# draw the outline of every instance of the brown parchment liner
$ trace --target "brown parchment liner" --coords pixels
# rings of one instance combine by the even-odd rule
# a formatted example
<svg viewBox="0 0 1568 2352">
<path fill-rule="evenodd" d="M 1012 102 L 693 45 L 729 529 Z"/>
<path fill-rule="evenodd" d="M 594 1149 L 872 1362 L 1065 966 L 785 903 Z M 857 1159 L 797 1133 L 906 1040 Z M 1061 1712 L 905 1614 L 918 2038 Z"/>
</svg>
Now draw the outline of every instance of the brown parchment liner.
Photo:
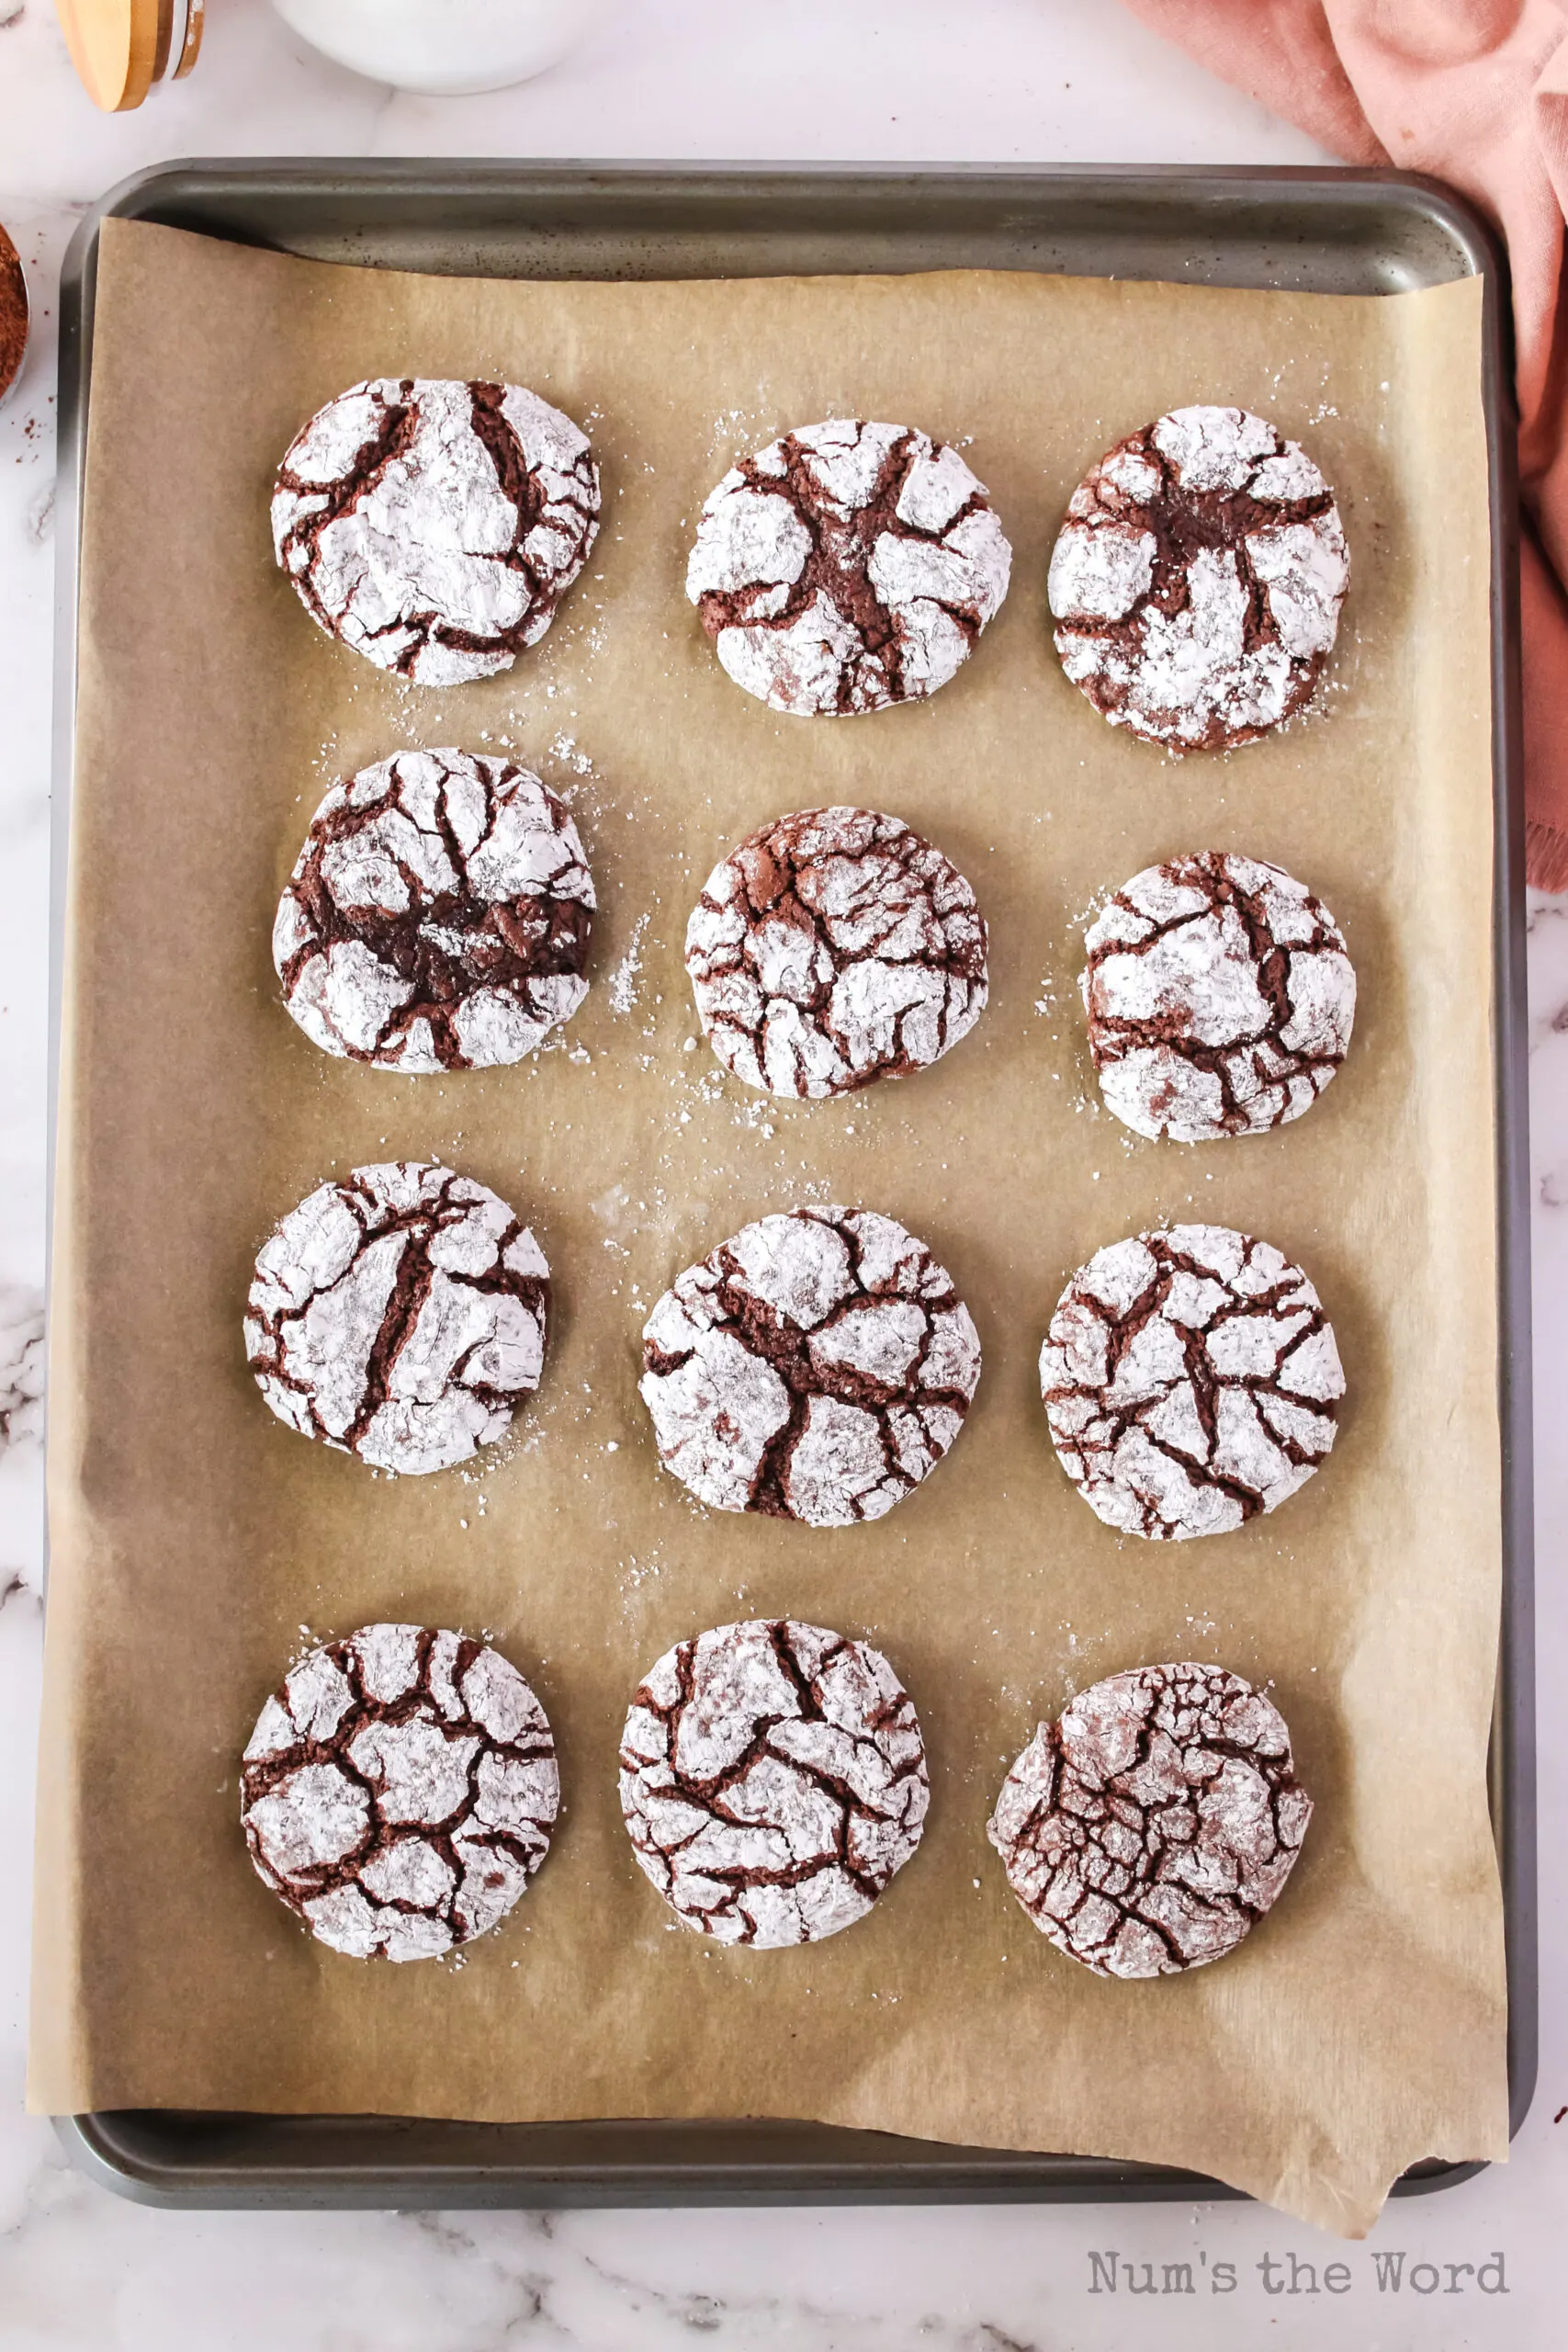
<svg viewBox="0 0 1568 2352">
<path fill-rule="evenodd" d="M 1340 2232 L 1361 2233 L 1406 2163 L 1506 2152 L 1501 1914 L 1483 1779 L 1500 1588 L 1489 1035 L 1487 545 L 1477 282 L 1382 300 L 1235 292 L 1005 274 L 634 285 L 468 282 L 318 266 L 113 220 L 102 230 L 91 412 L 52 1340 L 50 1594 L 31 2098 L 48 2111 L 147 2105 L 510 2118 L 779 2115 L 973 2143 L 1192 2165 Z M 488 1630 L 538 1689 L 559 1738 L 566 1807 L 551 1857 L 517 1913 L 455 1964 L 359 1965 L 310 1941 L 252 1873 L 236 1821 L 236 1751 L 302 1639 L 389 1616 Z M 322 1057 L 281 1012 L 267 945 L 275 902 L 319 796 L 339 772 L 419 744 L 512 749 L 570 797 L 600 884 L 591 997 L 560 1046 L 516 1070 L 410 1081 Z M 636 1388 L 640 1305 L 747 1218 L 807 1198 L 877 1205 L 924 1237 L 958 1279 L 986 1349 L 978 1401 L 949 1461 L 880 1525 L 829 1533 L 700 1511 L 658 1464 Z M 1319 714 L 1269 743 L 1178 764 L 1106 726 L 1063 677 L 1048 640 L 1044 566 L 1067 494 L 1102 448 L 1164 409 L 1199 398 L 1244 401 L 1305 440 L 1338 491 L 1355 570 Z M 749 1956 L 677 1931 L 635 1865 L 615 1800 L 614 1754 L 629 1690 L 668 1644 L 715 1621 L 786 1611 L 875 1640 L 915 1695 L 931 1752 L 934 1800 L 923 1847 L 866 1921 L 821 1947 Z M 549 637 L 507 677 L 448 692 L 403 689 L 314 628 L 270 559 L 270 471 L 301 419 L 352 379 L 379 373 L 492 376 L 531 384 L 590 426 L 604 469 L 604 533 Z M 1273 1682 L 1318 1811 L 1278 1911 L 1224 1964 L 1149 1986 L 1102 1984 L 1053 1951 L 1013 1903 L 982 1831 L 1007 1762 L 1077 1687 L 1123 1666 L 1190 1656 Z M 536 1227 L 556 1276 L 558 1316 L 539 1399 L 477 1473 L 385 1482 L 275 1421 L 244 1369 L 239 1321 L 253 1252 L 275 1218 L 331 1171 L 389 1156 L 440 1156 L 494 1187 Z M 1183 1216 L 1236 1224 L 1277 1242 L 1317 1281 L 1339 1335 L 1350 1387 L 1332 1461 L 1283 1510 L 1235 1534 L 1175 1546 L 1117 1540 L 1074 1494 L 1052 1457 L 1034 1374 L 1042 1330 L 1067 1273 L 1100 1243 Z M 726 680 L 681 591 L 697 505 L 733 456 L 799 421 L 858 412 L 961 440 L 1014 541 L 1012 594 L 959 679 L 927 705 L 840 722 L 776 717 Z M 839 799 L 906 817 L 972 877 L 991 928 L 991 1008 L 936 1069 L 831 1104 L 784 1106 L 743 1089 L 699 1046 L 680 957 L 688 905 L 718 854 L 777 811 Z M 1097 1106 L 1076 996 L 1081 921 L 1095 896 L 1159 855 L 1214 845 L 1280 860 L 1326 899 L 1359 962 L 1361 1010 L 1346 1069 L 1305 1120 L 1270 1136 L 1191 1149 L 1135 1140 Z"/>
</svg>

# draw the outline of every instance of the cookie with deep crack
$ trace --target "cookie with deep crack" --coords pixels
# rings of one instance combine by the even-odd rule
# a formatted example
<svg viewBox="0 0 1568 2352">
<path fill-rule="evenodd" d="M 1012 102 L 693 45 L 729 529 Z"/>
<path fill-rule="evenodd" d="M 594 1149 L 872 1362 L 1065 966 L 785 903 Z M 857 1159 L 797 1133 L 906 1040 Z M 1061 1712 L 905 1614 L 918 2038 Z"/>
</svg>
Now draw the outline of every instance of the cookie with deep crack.
<svg viewBox="0 0 1568 2352">
<path fill-rule="evenodd" d="M 678 1645 L 659 1660 L 633 1697 L 620 1750 L 620 1802 L 639 1866 L 684 1925 L 725 1943 L 769 1950 L 822 1939 L 862 1918 L 919 1845 L 929 1802 L 929 1779 L 921 1733 L 912 1702 L 886 1657 L 869 1645 L 796 1621 L 761 1621 L 720 1626 Z"/>
<path fill-rule="evenodd" d="M 403 1962 L 437 1956 L 493 1928 L 519 1900 L 546 1856 L 560 1798 L 555 1745 L 547 1717 L 528 1682 L 501 1654 L 467 1635 L 412 1624 L 378 1623 L 315 1650 L 292 1669 L 263 1710 L 243 1756 L 241 1817 L 252 1860 L 260 1877 L 331 1948 L 350 1957 Z"/>
<path fill-rule="evenodd" d="M 987 1001 L 987 928 L 969 884 L 943 855 L 900 820 L 869 809 L 836 807 L 798 811 L 761 828 L 725 858 L 709 876 L 687 925 L 685 958 L 703 1029 L 719 1060 L 747 1083 L 788 1097 L 824 1098 L 930 1066 L 970 1032 Z"/>
<path fill-rule="evenodd" d="M 548 1267 L 537 1242 L 507 1204 L 484 1186 L 435 1163 L 397 1162 L 366 1166 L 321 1185 L 283 1218 L 258 1254 L 243 1327 L 248 1361 L 267 1405 L 289 1427 L 383 1470 L 413 1475 L 451 1467 L 508 1432 L 517 1403 L 537 1385 L 543 1365 L 549 1305 Z"/>
<path fill-rule="evenodd" d="M 1323 902 L 1280 866 L 1227 853 L 1203 852 L 1145 869 L 1117 890 L 1085 934 L 1087 964 L 1080 979 L 1097 1073 L 1107 1107 L 1141 1136 L 1190 1142 L 1268 1131 L 1300 1117 L 1330 1082 L 1348 1050 L 1356 1006 L 1357 978 L 1343 935 Z"/>
<path fill-rule="evenodd" d="M 1349 569 L 1344 531 L 1330 488 L 1312 458 L 1268 421 L 1237 408 L 1197 404 L 1172 412 L 1120 442 L 1099 461 L 1074 493 L 1051 559 L 1048 584 L 1055 645 L 1066 673 L 1108 720 L 1174 751 L 1227 749 L 1256 741 L 1308 704 L 1335 640 Z"/>
<path fill-rule="evenodd" d="M 300 429 L 279 466 L 270 510 L 275 553 L 317 624 L 382 668 L 421 685 L 449 686 L 504 671 L 547 630 L 560 600 L 581 571 L 598 530 L 600 480 L 587 437 L 572 420 L 525 388 L 491 382 L 408 379 L 361 381 L 329 401 Z"/>
<path fill-rule="evenodd" d="M 1119 1673 L 1077 1694 L 1055 1724 L 1042 1724 L 1007 1776 L 987 1834 L 1002 1858 L 1011 1890 L 1035 1924 L 1060 1951 L 1102 1977 L 1143 1980 L 1207 1964 L 1231 1952 L 1276 1901 L 1296 1860 L 1314 1808 L 1296 1779 L 1288 1728 L 1271 1701 L 1239 1677 L 1214 1667 L 1175 1662 Z"/>
<path fill-rule="evenodd" d="M 1179 1540 L 1227 1532 L 1276 1507 L 1305 1484 L 1332 1447 L 1345 1380 L 1331 1324 L 1308 1277 L 1270 1245 L 1225 1227 L 1192 1225 L 1144 1233 L 1103 1248 L 1073 1276 L 1056 1306 L 1040 1358 L 1040 1379 L 1053 1442 L 1064 1469 L 1102 1521 L 1122 1532 L 1157 1540 Z"/>
<path fill-rule="evenodd" d="M 536 775 L 507 760 L 447 750 L 398 753 L 333 786 L 317 810 L 274 921 L 273 954 L 288 1012 L 316 1045 L 330 1053 L 409 1074 L 516 1063 L 576 1011 L 587 992 L 586 964 L 596 899 L 584 852 L 570 812 Z"/>
<path fill-rule="evenodd" d="M 873 711 L 931 695 L 953 676 L 1006 597 L 1011 549 L 982 484 L 955 449 L 906 425 L 836 418 L 795 429 L 730 469 L 703 507 L 685 584 L 726 671 L 735 682 L 775 709 L 797 715 L 843 715 Z"/>
<path fill-rule="evenodd" d="M 955 1441 L 977 1385 L 982 1354 L 976 1328 L 949 1275 L 921 1243 L 888 1216 L 863 1209 L 813 1206 L 767 1216 L 746 1227 L 682 1274 L 655 1306 L 643 1331 L 645 1370 L 640 1385 L 664 1464 L 702 1501 L 721 1510 L 763 1513 L 825 1528 L 881 1518 L 926 1477 Z"/>
</svg>

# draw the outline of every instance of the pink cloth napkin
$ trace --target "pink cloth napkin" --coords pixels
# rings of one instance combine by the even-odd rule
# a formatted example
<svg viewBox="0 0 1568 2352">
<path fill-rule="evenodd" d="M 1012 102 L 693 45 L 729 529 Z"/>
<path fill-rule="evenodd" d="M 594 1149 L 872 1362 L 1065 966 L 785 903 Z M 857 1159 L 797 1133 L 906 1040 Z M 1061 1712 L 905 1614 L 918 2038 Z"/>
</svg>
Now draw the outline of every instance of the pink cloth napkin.
<svg viewBox="0 0 1568 2352">
<path fill-rule="evenodd" d="M 1568 0 L 1125 0 L 1133 12 L 1212 70 L 1351 163 L 1429 172 L 1468 196 L 1506 239 L 1512 272 L 1524 532 L 1521 567 L 1529 879 L 1547 890 L 1568 890 L 1568 322 L 1564 288 L 1564 213 L 1568 209 Z"/>
</svg>

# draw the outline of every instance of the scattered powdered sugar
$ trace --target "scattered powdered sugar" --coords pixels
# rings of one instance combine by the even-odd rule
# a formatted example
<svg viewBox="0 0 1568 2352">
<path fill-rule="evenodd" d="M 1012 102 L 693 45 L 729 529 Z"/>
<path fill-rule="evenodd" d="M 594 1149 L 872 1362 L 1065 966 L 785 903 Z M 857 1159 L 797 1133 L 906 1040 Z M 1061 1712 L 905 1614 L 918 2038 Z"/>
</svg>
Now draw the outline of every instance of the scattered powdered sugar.
<svg viewBox="0 0 1568 2352">
<path fill-rule="evenodd" d="M 642 945 L 649 926 L 650 917 L 646 911 L 636 920 L 627 950 L 611 973 L 607 991 L 611 1011 L 619 1017 L 635 1010 L 640 989 L 641 959 Z"/>
</svg>

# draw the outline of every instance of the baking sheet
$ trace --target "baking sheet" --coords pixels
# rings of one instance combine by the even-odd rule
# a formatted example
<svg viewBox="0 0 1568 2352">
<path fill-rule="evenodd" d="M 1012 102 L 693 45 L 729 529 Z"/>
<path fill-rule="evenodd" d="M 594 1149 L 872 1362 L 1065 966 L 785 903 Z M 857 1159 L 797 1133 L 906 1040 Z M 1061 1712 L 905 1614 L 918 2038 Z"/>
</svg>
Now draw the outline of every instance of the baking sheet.
<svg viewBox="0 0 1568 2352">
<path fill-rule="evenodd" d="M 976 2142 L 1186 2162 L 1350 2229 L 1407 2160 L 1504 2152 L 1500 1918 L 1483 1786 L 1498 1586 L 1485 873 L 1490 852 L 1484 448 L 1478 393 L 1479 286 L 1360 302 L 990 276 L 669 287 L 493 286 L 332 271 L 109 221 L 98 279 L 55 1343 L 50 1694 L 34 2098 L 46 2108 L 167 2104 L 488 2115 L 790 2113 Z M 570 1809 L 550 1865 L 512 1924 L 456 1969 L 364 1972 L 302 1940 L 249 1872 L 233 1827 L 233 1752 L 305 1621 L 318 1634 L 405 1611 L 489 1627 L 534 1678 L 561 1736 Z M 324 1064 L 273 1003 L 265 938 L 276 889 L 330 775 L 401 743 L 487 739 L 570 786 L 603 883 L 596 989 L 565 1050 L 522 1072 L 412 1083 Z M 634 1305 L 749 1215 L 800 1197 L 863 1197 L 920 1230 L 959 1277 L 987 1341 L 982 1397 L 952 1461 L 887 1522 L 834 1536 L 701 1516 L 655 1467 L 637 1398 Z M 1061 678 L 1043 631 L 1043 564 L 1066 492 L 1089 458 L 1134 422 L 1220 384 L 1307 437 L 1338 487 L 1358 568 L 1324 718 L 1227 763 L 1177 766 L 1107 730 Z M 916 1694 L 932 1751 L 937 1802 L 922 1853 L 856 1933 L 804 1954 L 725 1955 L 669 1934 L 623 1843 L 609 1767 L 627 1690 L 669 1639 L 727 1614 L 787 1609 L 880 1640 Z M 268 562 L 265 481 L 299 417 L 354 375 L 384 370 L 520 375 L 595 425 L 609 516 L 590 577 L 521 674 L 446 696 L 402 691 L 318 637 Z M 332 1163 L 439 1151 L 509 1194 L 547 1240 L 564 1306 L 547 1387 L 511 1458 L 481 1479 L 380 1484 L 269 1422 L 240 1363 L 236 1315 L 255 1239 Z M 1172 1985 L 1103 1987 L 1053 1954 L 1011 1904 L 980 1831 L 1006 1760 L 1073 1688 L 1122 1664 L 1188 1652 L 1274 1679 L 1320 1810 L 1286 1904 L 1226 1966 Z M 964 674 L 930 707 L 838 727 L 777 719 L 728 685 L 678 594 L 683 525 L 734 449 L 840 405 L 969 435 L 1018 552 L 1013 597 Z M 1066 1272 L 1098 1243 L 1168 1213 L 1249 1224 L 1303 1259 L 1326 1295 L 1353 1384 L 1334 1463 L 1280 1516 L 1214 1545 L 1119 1546 L 1055 1470 L 1032 1378 L 1040 1331 Z M 993 1008 L 976 1037 L 931 1074 L 835 1107 L 761 1103 L 694 1053 L 678 952 L 689 897 L 722 848 L 777 808 L 832 797 L 877 799 L 931 832 L 974 878 L 993 928 Z M 1138 864 L 1199 839 L 1280 857 L 1324 892 L 1359 955 L 1364 1011 L 1348 1072 L 1300 1127 L 1215 1155 L 1140 1145 L 1092 1107 L 1072 1009 L 1078 912 Z"/>
</svg>

